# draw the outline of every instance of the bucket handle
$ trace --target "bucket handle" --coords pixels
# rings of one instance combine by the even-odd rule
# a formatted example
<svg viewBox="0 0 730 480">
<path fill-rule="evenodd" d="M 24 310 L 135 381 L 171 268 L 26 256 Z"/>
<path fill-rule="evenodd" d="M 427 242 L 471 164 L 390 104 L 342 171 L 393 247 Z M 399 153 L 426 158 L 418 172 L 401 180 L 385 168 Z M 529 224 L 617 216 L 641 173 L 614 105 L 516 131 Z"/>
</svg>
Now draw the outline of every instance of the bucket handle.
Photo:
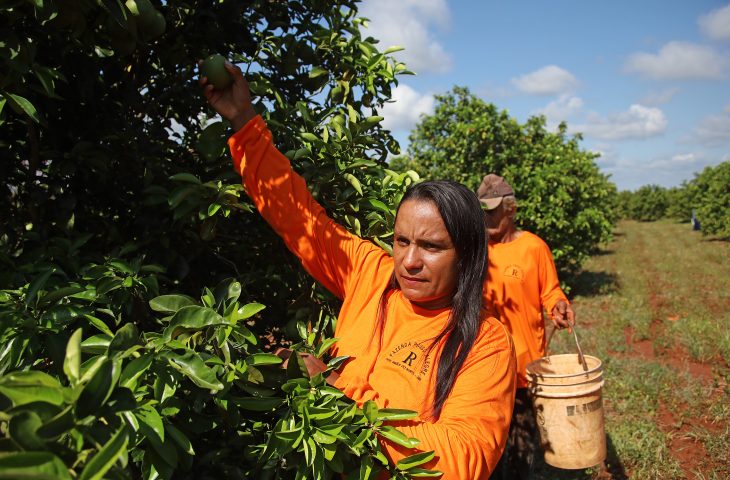
<svg viewBox="0 0 730 480">
<path fill-rule="evenodd" d="M 588 370 L 587 364 L 584 355 L 580 346 L 575 325 L 574 324 L 568 329 L 572 331 L 573 335 L 576 345 L 578 353 L 579 360 L 581 364 L 584 371 L 587 372 Z M 548 351 L 553 335 L 558 328 L 553 327 L 548 336 L 546 344 L 546 356 L 549 356 Z"/>
</svg>

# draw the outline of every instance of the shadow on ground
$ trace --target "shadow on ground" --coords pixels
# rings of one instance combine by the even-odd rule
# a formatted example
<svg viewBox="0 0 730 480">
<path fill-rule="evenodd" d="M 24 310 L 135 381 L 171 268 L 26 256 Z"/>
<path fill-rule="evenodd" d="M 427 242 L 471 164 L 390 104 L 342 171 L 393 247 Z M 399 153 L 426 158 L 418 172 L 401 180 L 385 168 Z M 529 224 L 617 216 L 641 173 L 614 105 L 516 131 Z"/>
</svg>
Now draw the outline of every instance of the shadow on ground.
<svg viewBox="0 0 730 480">
<path fill-rule="evenodd" d="M 610 436 L 608 434 L 606 439 L 607 455 L 605 466 L 597 466 L 592 468 L 577 470 L 570 470 L 555 468 L 545 463 L 542 455 L 537 456 L 531 480 L 538 480 L 628 480 L 629 478 L 625 469 L 620 459 Z"/>
<path fill-rule="evenodd" d="M 588 297 L 608 294 L 617 291 L 618 287 L 617 277 L 615 273 L 600 271 L 582 271 L 570 280 L 571 290 L 571 295 Z"/>
<path fill-rule="evenodd" d="M 711 237 L 703 238 L 702 241 L 707 242 L 723 242 L 725 243 L 730 242 L 730 236 L 726 236 L 728 237 Z"/>
</svg>

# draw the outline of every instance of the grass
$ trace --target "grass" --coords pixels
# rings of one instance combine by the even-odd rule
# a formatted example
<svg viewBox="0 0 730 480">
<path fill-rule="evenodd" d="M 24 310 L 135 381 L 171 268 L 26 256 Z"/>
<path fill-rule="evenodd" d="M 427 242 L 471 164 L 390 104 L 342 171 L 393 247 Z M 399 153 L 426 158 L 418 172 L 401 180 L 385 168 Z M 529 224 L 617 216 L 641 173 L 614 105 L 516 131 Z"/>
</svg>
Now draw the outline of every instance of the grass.
<svg viewBox="0 0 730 480">
<path fill-rule="evenodd" d="M 653 223 L 621 222 L 616 230 L 614 240 L 604 252 L 591 258 L 573 291 L 573 302 L 578 318 L 578 333 L 583 351 L 602 360 L 604 365 L 604 406 L 608 451 L 607 466 L 614 479 L 709 479 L 730 478 L 730 386 L 730 243 L 691 231 L 689 224 L 662 221 Z M 594 478 L 597 472 L 592 469 L 576 471 L 557 470 L 540 462 L 535 477 L 541 480 Z M 575 352 L 575 344 L 568 334 L 556 332 L 550 349 L 552 353 Z"/>
</svg>

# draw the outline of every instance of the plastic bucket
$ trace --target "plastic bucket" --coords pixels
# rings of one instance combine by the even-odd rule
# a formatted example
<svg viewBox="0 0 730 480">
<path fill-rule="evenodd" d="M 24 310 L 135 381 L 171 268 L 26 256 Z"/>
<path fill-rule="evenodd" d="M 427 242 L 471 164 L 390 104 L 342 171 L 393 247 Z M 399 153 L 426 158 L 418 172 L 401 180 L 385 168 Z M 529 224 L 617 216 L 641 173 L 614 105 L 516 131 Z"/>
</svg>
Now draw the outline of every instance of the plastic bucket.
<svg viewBox="0 0 730 480">
<path fill-rule="evenodd" d="M 578 354 L 563 354 L 544 357 L 529 364 L 526 368 L 530 391 L 533 399 L 545 462 L 554 467 L 566 469 L 581 469 L 594 466 L 604 461 L 606 457 L 606 442 L 602 396 L 603 377 L 602 364 L 599 359 L 588 355 L 584 356 L 587 372 L 583 367 Z"/>
</svg>

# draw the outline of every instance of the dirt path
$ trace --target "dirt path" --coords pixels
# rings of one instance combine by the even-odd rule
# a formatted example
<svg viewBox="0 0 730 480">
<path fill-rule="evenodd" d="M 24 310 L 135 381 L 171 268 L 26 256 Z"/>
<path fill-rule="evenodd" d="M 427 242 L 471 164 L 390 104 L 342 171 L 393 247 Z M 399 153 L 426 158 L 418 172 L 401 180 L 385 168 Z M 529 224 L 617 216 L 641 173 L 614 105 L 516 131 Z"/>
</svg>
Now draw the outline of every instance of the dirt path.
<svg viewBox="0 0 730 480">
<path fill-rule="evenodd" d="M 623 330 L 626 347 L 624 355 L 646 362 L 656 362 L 671 370 L 678 379 L 685 379 L 690 384 L 700 387 L 708 393 L 708 404 L 723 400 L 723 392 L 713 371 L 713 362 L 706 363 L 695 361 L 681 344 L 670 337 L 669 327 L 681 317 L 672 310 L 672 303 L 668 301 L 667 293 L 672 291 L 672 280 L 657 270 L 656 253 L 647 248 L 645 232 L 638 230 L 630 240 L 635 258 L 641 259 L 641 282 L 645 284 L 650 319 L 648 339 L 637 338 L 634 327 L 628 326 Z M 679 466 L 685 478 L 714 478 L 713 473 L 724 468 L 708 452 L 703 439 L 727 435 L 728 425 L 714 422 L 706 416 L 693 417 L 686 414 L 693 409 L 686 401 L 672 398 L 668 399 L 660 398 L 654 418 L 667 439 L 667 448 Z M 719 302 L 715 297 L 706 301 L 717 312 Z M 668 343 L 664 349 L 661 342 Z M 704 431 L 707 435 L 697 434 Z M 623 355 L 615 351 L 614 355 Z"/>
</svg>

